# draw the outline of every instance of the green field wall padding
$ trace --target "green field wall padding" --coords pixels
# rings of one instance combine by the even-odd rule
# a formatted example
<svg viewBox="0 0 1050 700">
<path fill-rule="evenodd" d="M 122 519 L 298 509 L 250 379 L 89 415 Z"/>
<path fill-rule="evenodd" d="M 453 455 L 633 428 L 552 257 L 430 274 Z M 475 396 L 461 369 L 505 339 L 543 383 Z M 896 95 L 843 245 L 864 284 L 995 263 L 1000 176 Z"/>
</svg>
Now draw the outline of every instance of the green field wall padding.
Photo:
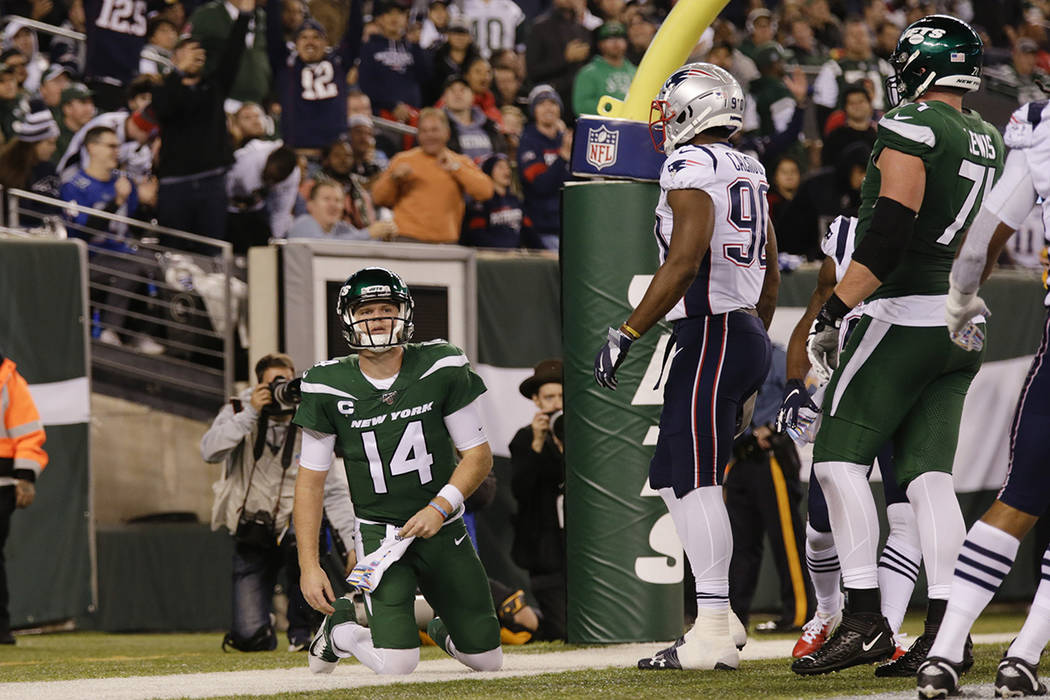
<svg viewBox="0 0 1050 700">
<path fill-rule="evenodd" d="M 632 346 L 630 355 L 618 373 L 619 387 L 615 392 L 599 388 L 593 378 L 593 358 L 606 337 L 608 327 L 624 322 L 658 266 L 657 246 L 653 236 L 653 212 L 660 192 L 657 184 L 632 182 L 588 182 L 569 185 L 563 193 L 562 290 L 566 420 L 566 523 L 568 554 L 568 639 L 570 643 L 606 643 L 673 639 L 681 635 L 683 622 L 682 580 L 685 562 L 671 519 L 659 495 L 648 487 L 647 475 L 659 418 L 662 390 L 656 390 L 669 328 L 655 328 Z"/>
</svg>

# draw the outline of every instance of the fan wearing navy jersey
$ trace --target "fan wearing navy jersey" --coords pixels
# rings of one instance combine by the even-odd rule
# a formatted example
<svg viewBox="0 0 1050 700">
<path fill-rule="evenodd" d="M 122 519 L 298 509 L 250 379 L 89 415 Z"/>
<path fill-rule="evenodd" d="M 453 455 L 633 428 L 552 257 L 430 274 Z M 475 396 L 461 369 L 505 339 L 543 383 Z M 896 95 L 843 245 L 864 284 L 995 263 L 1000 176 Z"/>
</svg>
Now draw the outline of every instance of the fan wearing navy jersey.
<svg viewBox="0 0 1050 700">
<path fill-rule="evenodd" d="M 359 86 L 368 95 L 377 114 L 405 123 L 414 122 L 417 110 L 424 106 L 422 98 L 422 86 L 428 83 L 429 64 L 425 53 L 419 45 L 406 39 L 405 32 L 408 20 L 408 7 L 397 0 L 377 0 L 373 14 L 375 23 L 379 31 L 371 35 L 362 47 L 359 68 Z"/>
<path fill-rule="evenodd" d="M 86 36 L 85 81 L 94 92 L 94 101 L 101 111 L 117 110 L 124 105 L 124 88 L 134 77 L 140 54 L 146 42 L 147 24 L 147 0 L 125 0 L 119 3 L 112 0 L 84 0 L 83 4 L 86 23 L 85 30 Z"/>
<path fill-rule="evenodd" d="M 461 244 L 471 246 L 497 248 L 520 248 L 523 243 L 523 234 L 527 234 L 530 223 L 523 211 L 521 199 L 511 191 L 512 172 L 507 155 L 499 153 L 488 156 L 481 164 L 482 171 L 492 179 L 494 186 L 494 197 L 484 201 L 472 201 L 468 204 Z"/>
<path fill-rule="evenodd" d="M 282 39 L 281 13 L 269 13 L 267 19 L 268 45 L 282 111 L 281 125 L 285 143 L 295 149 L 320 149 L 336 141 L 345 130 L 347 121 L 346 100 L 347 72 L 360 53 L 362 28 L 361 6 L 359 2 L 351 2 L 348 25 L 341 41 L 335 48 L 330 47 L 325 29 L 315 20 L 307 19 L 296 32 L 293 53 Z"/>
<path fill-rule="evenodd" d="M 725 142 L 742 126 L 745 97 L 737 81 L 728 71 L 708 63 L 691 63 L 670 75 L 652 105 L 650 128 L 655 141 L 668 156 L 662 168 L 655 229 L 661 264 L 639 304 L 619 328 L 610 328 L 607 340 L 595 358 L 594 373 L 599 386 L 616 389 L 616 374 L 632 343 L 664 317 L 674 324 L 674 352 L 665 386 L 657 446 L 650 467 L 649 482 L 665 501 L 692 568 L 696 584 L 698 614 L 693 628 L 676 644 L 638 662 L 641 669 L 734 669 L 739 663 L 728 598 L 732 535 L 721 486 L 740 415 L 745 426 L 751 422 L 745 405 L 762 384 L 771 363 L 772 349 L 766 330 L 772 320 L 779 284 L 776 241 L 768 216 L 766 173 L 759 160 L 735 150 Z"/>
<path fill-rule="evenodd" d="M 958 680 L 965 663 L 964 650 L 970 628 L 993 597 L 1014 564 L 1020 541 L 1050 505 L 1050 480 L 1046 466 L 1046 436 L 1050 430 L 1050 365 L 1045 361 L 1050 340 L 1050 320 L 1048 316 L 1039 347 L 1021 392 L 1010 433 L 1008 465 L 1005 482 L 991 506 L 968 532 L 959 553 L 944 618 L 924 665 L 917 671 L 918 696 L 931 698 L 959 694 Z M 1004 133 L 1004 144 L 1011 148 L 1000 179 L 985 198 L 952 267 L 945 316 L 952 339 L 966 350 L 980 350 L 969 342 L 977 328 L 972 321 L 980 314 L 988 315 L 988 308 L 977 294 L 1010 236 L 1019 228 L 1037 200 L 1041 198 L 1044 235 L 1050 228 L 1050 103 L 1044 100 L 1024 105 L 1013 113 Z M 1038 679 L 1038 665 L 1043 649 L 1050 640 L 1050 549 L 1042 555 L 1041 579 L 1025 623 L 1000 661 L 994 685 L 997 697 L 1045 695 L 1048 688 Z M 1044 301 L 1050 307 L 1050 293 Z"/>
</svg>

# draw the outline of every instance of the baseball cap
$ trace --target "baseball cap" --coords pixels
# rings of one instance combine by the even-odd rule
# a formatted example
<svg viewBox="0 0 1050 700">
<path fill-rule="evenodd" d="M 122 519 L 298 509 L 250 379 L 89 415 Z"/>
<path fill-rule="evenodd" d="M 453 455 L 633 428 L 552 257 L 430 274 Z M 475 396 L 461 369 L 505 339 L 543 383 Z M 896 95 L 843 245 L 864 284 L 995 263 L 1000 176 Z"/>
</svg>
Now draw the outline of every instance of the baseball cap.
<svg viewBox="0 0 1050 700">
<path fill-rule="evenodd" d="M 70 73 L 69 68 L 59 63 L 52 63 L 44 75 L 41 82 L 47 82 L 55 79 L 64 74 L 69 75 Z"/>
<path fill-rule="evenodd" d="M 621 22 L 615 21 L 607 21 L 600 26 L 597 31 L 597 40 L 602 40 L 612 38 L 627 38 L 627 33 L 626 28 Z"/>
<path fill-rule="evenodd" d="M 786 57 L 786 53 L 781 45 L 775 42 L 770 42 L 759 47 L 756 52 L 754 61 L 758 69 L 761 70 L 770 66 L 779 61 L 783 61 Z"/>
<path fill-rule="evenodd" d="M 462 74 L 454 73 L 447 78 L 443 84 L 442 91 L 443 92 L 456 83 L 461 83 L 469 88 L 469 84 Z"/>
<path fill-rule="evenodd" d="M 74 100 L 83 100 L 92 99 L 94 94 L 87 86 L 82 83 L 75 83 L 62 91 L 60 98 L 60 106 Z"/>
<path fill-rule="evenodd" d="M 130 115 L 131 121 L 142 131 L 152 136 L 159 132 L 160 126 L 159 121 L 154 110 L 151 106 L 137 110 Z"/>
<path fill-rule="evenodd" d="M 304 31 L 312 30 L 318 32 L 323 37 L 328 37 L 325 28 L 316 20 L 312 18 L 308 18 L 296 29 L 295 36 L 297 37 Z"/>
<path fill-rule="evenodd" d="M 379 17 L 392 11 L 402 11 L 407 12 L 409 9 L 408 4 L 399 0 L 377 0 L 374 7 L 373 13 L 373 17 Z"/>
</svg>

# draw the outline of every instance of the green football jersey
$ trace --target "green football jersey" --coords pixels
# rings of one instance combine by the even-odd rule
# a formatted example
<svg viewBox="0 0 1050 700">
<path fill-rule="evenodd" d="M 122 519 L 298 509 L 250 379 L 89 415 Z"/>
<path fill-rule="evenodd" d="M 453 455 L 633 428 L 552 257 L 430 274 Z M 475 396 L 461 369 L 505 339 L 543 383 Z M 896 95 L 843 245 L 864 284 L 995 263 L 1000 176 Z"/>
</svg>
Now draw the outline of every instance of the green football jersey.
<svg viewBox="0 0 1050 700">
<path fill-rule="evenodd" d="M 301 427 L 337 436 L 337 446 L 342 453 L 352 499 L 358 518 L 401 525 L 428 503 L 449 480 L 457 464 L 455 450 L 443 419 L 470 404 L 486 390 L 483 381 L 471 368 L 465 355 L 456 347 L 442 341 L 405 345 L 402 367 L 390 389 L 377 389 L 361 372 L 357 354 L 316 364 L 302 376 L 302 399 L 293 421 Z"/>
<path fill-rule="evenodd" d="M 926 173 L 924 196 L 916 219 L 914 234 L 899 265 L 890 273 L 870 299 L 890 298 L 912 295 L 939 295 L 948 293 L 951 266 L 967 229 L 1002 170 L 1005 148 L 1000 133 L 973 111 L 962 113 L 943 102 L 931 101 L 905 104 L 888 112 L 878 123 L 877 137 L 861 190 L 862 203 L 859 211 L 856 238 L 858 244 L 867 232 L 881 185 L 881 171 L 873 164 L 883 149 L 890 148 L 922 159 Z"/>
</svg>

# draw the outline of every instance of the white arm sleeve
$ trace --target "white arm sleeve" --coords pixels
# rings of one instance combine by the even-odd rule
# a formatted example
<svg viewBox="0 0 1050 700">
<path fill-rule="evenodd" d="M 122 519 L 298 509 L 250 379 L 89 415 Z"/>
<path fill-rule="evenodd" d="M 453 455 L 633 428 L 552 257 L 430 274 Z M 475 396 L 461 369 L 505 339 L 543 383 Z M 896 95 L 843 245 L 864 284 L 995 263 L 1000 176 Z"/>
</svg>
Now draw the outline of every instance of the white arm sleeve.
<svg viewBox="0 0 1050 700">
<path fill-rule="evenodd" d="M 334 453 L 335 435 L 320 432 L 308 429 L 303 429 L 302 448 L 299 463 L 301 467 L 315 471 L 329 471 Z"/>
<path fill-rule="evenodd" d="M 480 397 L 463 408 L 449 415 L 444 417 L 444 423 L 454 444 L 458 450 L 463 451 L 480 445 L 488 441 L 481 415 L 480 406 Z"/>
<path fill-rule="evenodd" d="M 1034 206 L 1037 197 L 1025 153 L 1020 149 L 1013 149 L 1008 156 L 1002 176 L 985 199 L 980 210 L 969 228 L 965 241 L 952 268 L 950 279 L 953 287 L 966 294 L 975 293 L 980 284 L 980 279 L 986 264 L 989 244 L 1000 221 L 1016 231 Z"/>
</svg>

